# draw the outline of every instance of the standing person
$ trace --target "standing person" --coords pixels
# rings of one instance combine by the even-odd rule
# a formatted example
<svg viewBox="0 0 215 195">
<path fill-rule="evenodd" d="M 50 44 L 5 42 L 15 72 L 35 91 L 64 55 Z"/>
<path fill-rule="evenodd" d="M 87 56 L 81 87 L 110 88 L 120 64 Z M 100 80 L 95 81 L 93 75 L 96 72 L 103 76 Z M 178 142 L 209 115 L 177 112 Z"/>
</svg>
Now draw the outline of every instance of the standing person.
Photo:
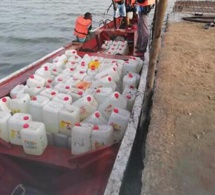
<svg viewBox="0 0 215 195">
<path fill-rule="evenodd" d="M 137 48 L 136 54 L 140 56 L 144 56 L 145 51 L 146 52 L 148 44 L 149 33 L 148 24 L 148 14 L 154 6 L 155 0 L 137 0 L 138 8 L 138 36 L 136 44 L 136 50 Z"/>
<path fill-rule="evenodd" d="M 125 26 L 125 28 L 127 28 L 127 24 L 126 13 L 125 0 L 112 0 L 114 9 L 114 23 L 115 29 L 118 29 L 116 22 L 116 18 L 120 16 L 121 17 L 123 17 L 123 22 Z"/>
<path fill-rule="evenodd" d="M 133 20 L 131 19 L 136 18 L 136 11 L 137 13 L 136 6 L 136 0 L 126 0 L 126 11 L 127 15 L 126 13 L 127 17 L 127 25 L 130 26 L 131 26 L 130 20 Z M 129 18 L 129 14 L 131 14 L 132 18 Z"/>
<path fill-rule="evenodd" d="M 89 32 L 92 28 L 92 14 L 89 12 L 87 12 L 83 15 L 85 16 L 79 16 L 76 20 L 76 22 L 74 30 L 74 34 L 76 37 L 78 42 L 85 42 L 88 38 L 90 34 L 90 32 Z"/>
</svg>

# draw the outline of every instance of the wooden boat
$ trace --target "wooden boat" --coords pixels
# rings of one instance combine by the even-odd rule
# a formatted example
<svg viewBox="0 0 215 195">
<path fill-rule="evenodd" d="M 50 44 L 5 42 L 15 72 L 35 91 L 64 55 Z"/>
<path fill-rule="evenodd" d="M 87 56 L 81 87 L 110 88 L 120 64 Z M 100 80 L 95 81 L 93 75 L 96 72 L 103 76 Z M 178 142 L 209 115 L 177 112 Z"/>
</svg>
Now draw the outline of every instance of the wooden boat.
<svg viewBox="0 0 215 195">
<path fill-rule="evenodd" d="M 143 99 L 146 80 L 147 66 L 144 66 L 141 73 L 141 80 L 139 86 L 139 93 L 136 99 L 129 124 L 125 135 L 121 143 L 115 143 L 112 145 L 101 148 L 100 149 L 76 156 L 72 156 L 69 148 L 63 148 L 52 146 L 48 146 L 45 151 L 41 156 L 34 156 L 25 154 L 21 146 L 12 145 L 0 139 L 0 194 L 11 194 L 16 187 L 21 192 L 31 190 L 31 194 L 49 194 L 64 195 L 68 194 L 89 195 L 110 194 L 113 189 L 113 183 L 115 190 L 120 189 L 123 177 L 130 155 L 140 117 L 142 103 Z M 69 49 L 77 49 L 79 57 L 87 54 L 95 56 L 101 56 L 107 58 L 127 60 L 132 56 L 135 56 L 135 43 L 137 38 L 136 21 L 133 21 L 133 28 L 125 29 L 115 30 L 113 26 L 113 22 L 109 22 L 95 30 L 96 37 L 84 43 L 79 43 L 73 42 L 59 49 L 14 73 L 0 80 L 0 98 L 9 94 L 10 90 L 19 84 L 24 84 L 31 74 L 43 64 L 62 54 Z M 106 40 L 110 40 L 117 36 L 122 36 L 129 42 L 129 55 L 110 55 L 102 53 L 98 53 L 101 49 L 101 44 Z M 120 24 L 120 18 L 116 21 Z M 24 184 L 24 188 L 20 184 Z"/>
</svg>

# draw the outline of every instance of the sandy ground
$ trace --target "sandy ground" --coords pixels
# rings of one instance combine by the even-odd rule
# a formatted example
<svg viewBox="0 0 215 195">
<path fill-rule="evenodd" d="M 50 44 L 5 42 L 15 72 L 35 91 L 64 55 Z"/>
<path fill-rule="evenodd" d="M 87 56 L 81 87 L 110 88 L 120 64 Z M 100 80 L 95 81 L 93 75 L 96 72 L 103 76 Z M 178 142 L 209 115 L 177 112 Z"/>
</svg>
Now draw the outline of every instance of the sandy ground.
<svg viewBox="0 0 215 195">
<path fill-rule="evenodd" d="M 142 195 L 215 195 L 215 27 L 208 30 L 203 29 L 204 24 L 187 22 L 170 23 L 164 37 L 164 41 L 157 69 L 156 86 L 153 101 L 152 118 L 147 138 L 146 149 L 146 157 L 144 160 L 145 167 L 142 178 Z"/>
</svg>

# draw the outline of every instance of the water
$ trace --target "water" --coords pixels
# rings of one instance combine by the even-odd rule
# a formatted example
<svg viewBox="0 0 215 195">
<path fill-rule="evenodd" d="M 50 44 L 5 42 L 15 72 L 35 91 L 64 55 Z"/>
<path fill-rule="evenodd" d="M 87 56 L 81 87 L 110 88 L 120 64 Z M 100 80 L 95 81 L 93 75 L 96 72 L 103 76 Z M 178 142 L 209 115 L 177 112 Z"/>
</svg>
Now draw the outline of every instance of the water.
<svg viewBox="0 0 215 195">
<path fill-rule="evenodd" d="M 72 0 L 28 0 L 1 0 L 0 3 L 0 73 L 0 79 L 17 70 L 31 63 L 49 53 L 70 42 L 74 39 L 73 31 L 75 22 L 77 16 L 82 15 L 86 12 L 91 12 L 93 15 L 93 28 L 97 28 L 99 26 L 100 20 L 111 19 L 113 14 L 112 7 L 108 13 L 109 14 L 104 15 L 112 0 L 78 0 L 80 1 Z"/>
</svg>

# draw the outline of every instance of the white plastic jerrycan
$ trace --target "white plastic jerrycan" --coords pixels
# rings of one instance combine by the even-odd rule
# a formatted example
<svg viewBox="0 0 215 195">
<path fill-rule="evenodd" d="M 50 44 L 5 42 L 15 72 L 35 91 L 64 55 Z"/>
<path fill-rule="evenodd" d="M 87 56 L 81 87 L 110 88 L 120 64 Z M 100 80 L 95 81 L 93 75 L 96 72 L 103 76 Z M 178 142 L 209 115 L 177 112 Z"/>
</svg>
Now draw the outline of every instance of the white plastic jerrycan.
<svg viewBox="0 0 215 195">
<path fill-rule="evenodd" d="M 48 68 L 48 67 L 42 67 L 40 68 L 35 71 L 35 75 L 37 75 L 42 77 L 46 79 L 50 77 L 51 75 L 51 70 L 53 70 Z"/>
<path fill-rule="evenodd" d="M 54 61 L 55 67 L 63 68 L 64 66 L 68 61 L 68 59 L 66 55 L 65 54 L 63 54 L 60 56 L 59 57 L 55 62 Z"/>
<path fill-rule="evenodd" d="M 82 59 L 77 53 L 76 55 L 71 55 L 73 56 L 69 57 L 67 64 L 69 62 L 78 62 L 82 60 Z"/>
<path fill-rule="evenodd" d="M 41 67 L 41 68 L 48 69 L 52 70 L 54 66 L 54 64 L 52 63 L 46 62 L 48 63 L 44 63 Z"/>
<path fill-rule="evenodd" d="M 49 102 L 43 106 L 43 121 L 45 125 L 47 131 L 51 133 L 59 133 L 59 113 L 61 109 L 62 109 L 64 105 L 63 104 L 58 102 L 51 101 Z"/>
<path fill-rule="evenodd" d="M 55 76 L 53 75 L 51 75 L 45 79 L 45 87 L 50 86 L 49 88 L 52 88 L 54 84 L 54 82 Z"/>
<path fill-rule="evenodd" d="M 54 66 L 52 70 L 51 74 L 56 77 L 56 76 L 61 74 L 63 70 L 59 67 Z"/>
<path fill-rule="evenodd" d="M 92 61 L 91 57 L 87 54 L 85 54 L 80 62 L 84 61 L 84 62 L 88 64 Z"/>
<path fill-rule="evenodd" d="M 112 88 L 113 91 L 115 91 L 117 86 L 116 87 L 116 82 L 113 80 L 111 76 L 106 76 L 108 77 L 105 77 L 101 79 L 99 79 L 93 82 L 91 86 L 91 88 L 97 88 L 104 87 L 108 87 Z"/>
<path fill-rule="evenodd" d="M 54 86 L 58 84 L 59 83 L 65 83 L 66 80 L 70 79 L 70 76 L 65 74 L 60 74 L 54 78 L 54 83 L 53 84 Z"/>
<path fill-rule="evenodd" d="M 33 97 L 29 103 L 29 113 L 31 114 L 32 118 L 34 121 L 43 122 L 43 106 L 49 102 L 50 101 L 49 98 L 39 95 L 38 95 L 34 97 Z"/>
<path fill-rule="evenodd" d="M 71 136 L 71 132 L 72 128 L 75 124 L 76 123 L 80 122 L 80 108 L 76 106 L 72 105 L 65 105 L 65 107 L 60 110 L 59 115 L 60 132 L 61 133 L 66 135 Z"/>
<path fill-rule="evenodd" d="M 120 78 L 118 73 L 116 67 L 111 67 L 102 71 L 97 74 L 96 73 L 95 79 L 101 79 L 105 77 L 111 76 L 114 80 L 116 82 L 118 82 Z"/>
<path fill-rule="evenodd" d="M 32 121 L 31 115 L 29 114 L 21 113 L 17 113 L 15 114 L 9 118 L 8 123 L 9 137 L 11 145 L 12 144 L 18 145 L 22 145 L 21 137 L 20 132 L 24 124 L 30 121 Z"/>
<path fill-rule="evenodd" d="M 59 92 L 57 90 L 49 88 L 47 88 L 43 90 L 40 92 L 40 96 L 41 95 L 50 99 L 51 101 Z"/>
<path fill-rule="evenodd" d="M 62 73 L 62 74 L 70 76 L 70 77 L 73 76 L 76 71 L 76 69 L 74 68 L 65 68 Z"/>
<path fill-rule="evenodd" d="M 105 146 L 113 144 L 114 140 L 114 131 L 112 126 L 108 125 L 96 125 L 93 127 L 92 136 L 92 149 L 94 150 L 99 148 Z"/>
<path fill-rule="evenodd" d="M 80 70 L 81 71 L 77 71 L 73 74 L 73 78 L 74 77 L 80 80 L 84 80 L 82 79 L 88 74 L 84 71 Z"/>
<path fill-rule="evenodd" d="M 71 145 L 71 153 L 74 155 L 76 155 L 84 153 L 89 151 L 92 150 L 91 139 L 92 130 L 92 126 L 87 124 L 79 123 L 72 128 L 71 140 L 72 138 Z"/>
<path fill-rule="evenodd" d="M 94 95 L 95 99 L 99 102 L 99 104 L 104 101 L 104 99 L 113 93 L 113 89 L 109 87 L 102 87 L 97 89 L 96 88 Z"/>
<path fill-rule="evenodd" d="M 40 122 L 35 122 L 31 121 L 29 122 L 24 124 L 22 129 L 21 130 L 21 139 L 24 151 L 26 154 L 35 155 L 41 155 L 44 151 L 47 146 L 48 142 L 47 139 L 46 132 L 44 124 Z"/>
<path fill-rule="evenodd" d="M 126 74 L 123 78 L 123 91 L 127 85 L 129 87 L 133 86 L 131 87 L 136 88 L 137 88 L 137 85 L 138 87 L 140 77 L 139 74 L 134 73 L 130 72 Z"/>
<path fill-rule="evenodd" d="M 71 78 L 65 81 L 65 84 L 67 84 L 74 87 L 78 84 L 76 83 L 79 83 L 81 80 L 78 78 L 74 77 L 74 74 Z"/>
<path fill-rule="evenodd" d="M 65 65 L 64 67 L 66 68 L 64 69 L 69 68 L 76 69 L 76 68 L 78 64 L 78 62 L 72 59 L 70 62 L 70 58 L 69 60 Z"/>
<path fill-rule="evenodd" d="M 84 92 L 84 90 L 76 88 L 72 88 L 70 89 L 72 90 L 68 91 L 67 95 L 68 94 L 72 97 L 72 101 L 74 102 L 78 100 L 83 96 Z"/>
<path fill-rule="evenodd" d="M 129 60 L 124 62 L 124 65 L 122 71 L 123 76 L 130 72 L 133 72 L 138 74 L 139 72 L 139 62 L 137 62 L 131 59 L 129 59 Z"/>
<path fill-rule="evenodd" d="M 0 111 L 4 111 L 11 112 L 11 110 L 9 106 L 9 101 L 12 99 L 8 96 L 6 96 L 0 99 Z"/>
<path fill-rule="evenodd" d="M 16 98 L 17 95 L 21 93 L 25 93 L 25 89 L 28 87 L 25 85 L 18 85 L 14 87 L 10 92 L 10 97 L 13 98 L 11 99 Z"/>
<path fill-rule="evenodd" d="M 115 107 L 120 107 L 118 108 L 126 109 L 127 104 L 127 100 L 119 93 L 118 92 L 114 92 L 106 98 L 99 106 L 98 110 L 103 113 L 104 117 L 105 116 L 108 120 L 110 116 L 112 111 Z"/>
<path fill-rule="evenodd" d="M 84 62 L 86 61 L 81 61 L 76 68 L 76 69 L 80 71 L 87 72 L 88 68 L 88 63 Z"/>
<path fill-rule="evenodd" d="M 137 89 L 132 87 L 133 88 L 126 86 L 122 94 L 124 98 L 125 97 L 127 100 L 127 107 L 126 109 L 131 112 L 133 108 L 134 103 L 137 95 Z"/>
<path fill-rule="evenodd" d="M 144 61 L 139 57 L 130 56 L 130 60 L 132 61 L 133 59 L 134 62 L 138 64 L 137 67 L 137 73 L 141 73 L 140 72 L 144 64 Z"/>
<path fill-rule="evenodd" d="M 72 103 L 72 97 L 70 95 L 62 93 L 58 93 L 52 100 L 53 101 L 59 102 L 65 104 L 63 105 L 70 104 Z"/>
<path fill-rule="evenodd" d="M 103 115 L 101 112 L 97 111 L 96 111 L 93 113 L 85 119 L 84 118 L 83 122 L 97 125 L 102 125 L 107 124 L 107 120 Z"/>
<path fill-rule="evenodd" d="M 67 57 L 68 58 L 72 56 L 73 56 L 77 55 L 77 51 L 73 49 L 71 50 L 67 50 L 66 49 L 65 54 Z"/>
<path fill-rule="evenodd" d="M 30 95 L 26 93 L 22 93 L 24 94 L 18 94 L 16 97 L 16 98 L 9 100 L 9 106 L 11 110 L 11 111 L 13 114 L 16 113 L 20 113 L 18 112 L 25 113 L 29 113 L 29 109 Z"/>
<path fill-rule="evenodd" d="M 61 93 L 67 94 L 68 93 L 69 93 L 72 87 L 71 85 L 64 83 L 60 83 L 58 84 L 53 88 L 56 90 Z"/>
<path fill-rule="evenodd" d="M 73 105 L 78 106 L 80 109 L 80 119 L 83 120 L 89 116 L 95 111 L 96 111 L 98 107 L 98 103 L 95 98 L 91 95 L 86 95 L 88 96 L 85 96 L 74 102 Z"/>
<path fill-rule="evenodd" d="M 109 125 L 113 126 L 114 130 L 114 141 L 121 141 L 127 128 L 129 119 L 130 117 L 130 112 L 126 110 L 119 108 L 115 108 L 111 114 L 111 115 L 108 121 L 108 125 Z"/>
<path fill-rule="evenodd" d="M 39 87 L 44 87 L 45 83 L 45 78 L 42 77 L 35 74 L 33 75 L 32 75 L 28 78 L 30 79 L 27 79 L 26 85 L 30 87 L 36 87 L 41 86 Z"/>
<path fill-rule="evenodd" d="M 31 98 L 39 94 L 44 88 L 39 86 L 37 87 L 29 87 L 27 86 L 26 90 L 25 88 L 25 93 L 26 93 L 30 95 L 30 99 Z"/>
<path fill-rule="evenodd" d="M 8 125 L 8 121 L 11 116 L 11 114 L 9 112 L 5 111 L 0 111 L 0 138 L 7 142 L 9 142 L 9 132 Z"/>
</svg>

